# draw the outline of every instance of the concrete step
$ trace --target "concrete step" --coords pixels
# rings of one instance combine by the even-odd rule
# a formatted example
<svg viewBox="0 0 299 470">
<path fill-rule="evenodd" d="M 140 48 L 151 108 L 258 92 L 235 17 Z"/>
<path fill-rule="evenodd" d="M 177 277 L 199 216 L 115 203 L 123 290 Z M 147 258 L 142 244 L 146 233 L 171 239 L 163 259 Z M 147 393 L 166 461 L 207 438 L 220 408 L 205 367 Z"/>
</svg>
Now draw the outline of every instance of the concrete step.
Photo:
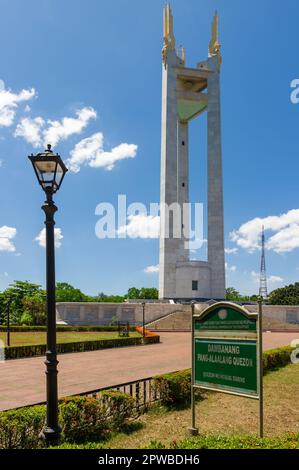
<svg viewBox="0 0 299 470">
<path fill-rule="evenodd" d="M 191 331 L 191 308 L 189 312 L 179 310 L 170 314 L 163 318 L 161 318 L 148 324 L 147 327 L 152 330 L 180 330 Z"/>
</svg>

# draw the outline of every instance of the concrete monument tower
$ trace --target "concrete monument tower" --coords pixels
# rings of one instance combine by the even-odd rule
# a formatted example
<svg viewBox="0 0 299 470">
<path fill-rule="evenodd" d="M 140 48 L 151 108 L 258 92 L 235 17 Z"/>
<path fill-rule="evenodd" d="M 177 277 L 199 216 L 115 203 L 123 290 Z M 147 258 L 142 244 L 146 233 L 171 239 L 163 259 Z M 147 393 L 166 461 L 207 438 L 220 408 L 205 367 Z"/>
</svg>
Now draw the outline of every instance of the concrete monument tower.
<svg viewBox="0 0 299 470">
<path fill-rule="evenodd" d="M 170 6 L 166 5 L 164 9 L 164 28 L 162 56 L 162 118 L 161 141 L 161 184 L 160 193 L 161 213 L 159 291 L 160 298 L 206 298 L 223 299 L 225 294 L 224 234 L 223 223 L 222 161 L 221 152 L 220 93 L 220 68 L 221 64 L 220 45 L 218 41 L 218 17 L 216 13 L 213 19 L 211 40 L 209 44 L 207 59 L 198 63 L 195 68 L 185 67 L 185 53 L 183 48 L 176 49 L 173 28 L 173 19 Z M 183 208 L 189 201 L 188 122 L 207 111 L 208 179 L 208 261 L 190 261 L 186 230 L 189 225 L 188 216 Z M 184 227 L 184 234 L 178 235 Z"/>
</svg>

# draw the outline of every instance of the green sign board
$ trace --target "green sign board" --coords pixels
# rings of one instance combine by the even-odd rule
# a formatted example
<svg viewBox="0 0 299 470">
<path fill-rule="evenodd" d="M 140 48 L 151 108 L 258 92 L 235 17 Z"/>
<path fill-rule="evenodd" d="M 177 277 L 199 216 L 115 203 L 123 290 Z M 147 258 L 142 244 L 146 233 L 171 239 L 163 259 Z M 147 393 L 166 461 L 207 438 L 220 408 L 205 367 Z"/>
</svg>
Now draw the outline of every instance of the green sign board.
<svg viewBox="0 0 299 470">
<path fill-rule="evenodd" d="M 256 331 L 256 323 L 257 323 L 255 318 L 249 318 L 243 314 L 231 307 L 224 308 L 223 306 L 219 307 L 216 307 L 209 312 L 201 318 L 197 318 L 195 322 L 195 330 L 224 331 Z"/>
<path fill-rule="evenodd" d="M 257 395 L 257 358 L 256 341 L 226 340 L 195 338 L 195 384 L 207 388 L 225 391 L 229 391 L 234 393 L 250 395 Z"/>
<path fill-rule="evenodd" d="M 193 354 L 194 386 L 258 398 L 258 354 L 257 315 L 248 313 L 243 307 L 226 302 L 221 302 L 209 307 L 202 313 L 194 316 L 193 332 L 194 336 Z"/>
</svg>

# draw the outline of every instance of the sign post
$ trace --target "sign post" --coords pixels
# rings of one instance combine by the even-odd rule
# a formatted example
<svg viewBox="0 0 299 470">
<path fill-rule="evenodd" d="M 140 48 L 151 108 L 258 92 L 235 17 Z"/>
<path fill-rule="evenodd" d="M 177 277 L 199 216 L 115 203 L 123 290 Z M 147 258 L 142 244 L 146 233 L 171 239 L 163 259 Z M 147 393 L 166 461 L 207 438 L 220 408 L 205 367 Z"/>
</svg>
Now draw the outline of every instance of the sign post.
<svg viewBox="0 0 299 470">
<path fill-rule="evenodd" d="M 260 298 L 258 302 L 259 309 L 258 320 L 259 343 L 259 435 L 262 439 L 263 435 L 263 354 L 262 331 L 262 299 Z"/>
<path fill-rule="evenodd" d="M 196 427 L 195 401 L 195 351 L 194 332 L 195 334 L 194 325 L 194 310 L 195 306 L 193 301 L 191 305 L 192 320 L 191 324 L 192 330 L 192 360 L 191 381 L 191 411 L 192 415 L 191 426 L 189 429 L 190 434 L 194 436 L 198 434 L 198 430 Z"/>
<path fill-rule="evenodd" d="M 192 305 L 192 376 L 191 391 L 192 425 L 189 431 L 193 434 L 197 432 L 195 417 L 195 407 L 194 394 L 195 388 L 217 391 L 259 400 L 259 435 L 263 436 L 263 417 L 262 350 L 261 302 L 259 302 L 259 313 L 249 313 L 245 308 L 230 302 L 218 302 L 207 308 L 199 314 L 193 313 L 196 306 Z"/>
</svg>

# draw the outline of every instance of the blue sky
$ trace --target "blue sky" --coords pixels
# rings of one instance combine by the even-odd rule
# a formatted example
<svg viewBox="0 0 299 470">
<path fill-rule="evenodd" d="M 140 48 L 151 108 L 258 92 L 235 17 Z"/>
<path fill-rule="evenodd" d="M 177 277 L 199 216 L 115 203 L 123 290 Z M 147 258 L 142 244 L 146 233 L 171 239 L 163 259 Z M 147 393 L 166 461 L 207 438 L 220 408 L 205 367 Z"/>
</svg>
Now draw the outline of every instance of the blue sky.
<svg viewBox="0 0 299 470">
<path fill-rule="evenodd" d="M 95 235 L 96 207 L 102 200 L 116 204 L 118 194 L 126 194 L 128 203 L 139 201 L 145 204 L 159 201 L 162 21 L 163 0 L 125 0 L 0 0 L 0 32 L 1 46 L 0 93 L 0 290 L 16 279 L 27 279 L 44 285 L 45 276 L 44 249 L 36 239 L 43 227 L 42 192 L 38 186 L 27 158 L 28 153 L 41 151 L 48 136 L 57 141 L 55 148 L 65 160 L 83 157 L 85 148 L 96 148 L 94 157 L 67 174 L 62 187 L 55 199 L 59 208 L 55 225 L 61 229 L 60 247 L 56 251 L 57 280 L 70 282 L 87 293 L 124 293 L 129 286 L 157 285 L 158 274 L 143 272 L 148 267 L 158 264 L 158 239 L 99 239 Z M 246 293 L 255 293 L 258 288 L 255 276 L 259 269 L 260 252 L 257 246 L 259 227 L 265 223 L 267 243 L 266 260 L 270 289 L 298 280 L 299 273 L 299 213 L 296 196 L 298 192 L 299 106 L 290 102 L 291 81 L 299 77 L 297 52 L 299 3 L 293 0 L 287 2 L 265 0 L 239 1 L 172 0 L 176 45 L 185 45 L 187 65 L 194 66 L 206 57 L 212 17 L 215 9 L 219 11 L 219 25 L 223 59 L 221 85 L 222 93 L 222 121 L 226 247 L 235 252 L 227 253 L 227 283 Z M 206 203 L 206 168 L 205 121 L 203 117 L 191 123 L 190 134 L 191 200 Z M 202 249 L 196 256 L 205 257 Z"/>
</svg>

